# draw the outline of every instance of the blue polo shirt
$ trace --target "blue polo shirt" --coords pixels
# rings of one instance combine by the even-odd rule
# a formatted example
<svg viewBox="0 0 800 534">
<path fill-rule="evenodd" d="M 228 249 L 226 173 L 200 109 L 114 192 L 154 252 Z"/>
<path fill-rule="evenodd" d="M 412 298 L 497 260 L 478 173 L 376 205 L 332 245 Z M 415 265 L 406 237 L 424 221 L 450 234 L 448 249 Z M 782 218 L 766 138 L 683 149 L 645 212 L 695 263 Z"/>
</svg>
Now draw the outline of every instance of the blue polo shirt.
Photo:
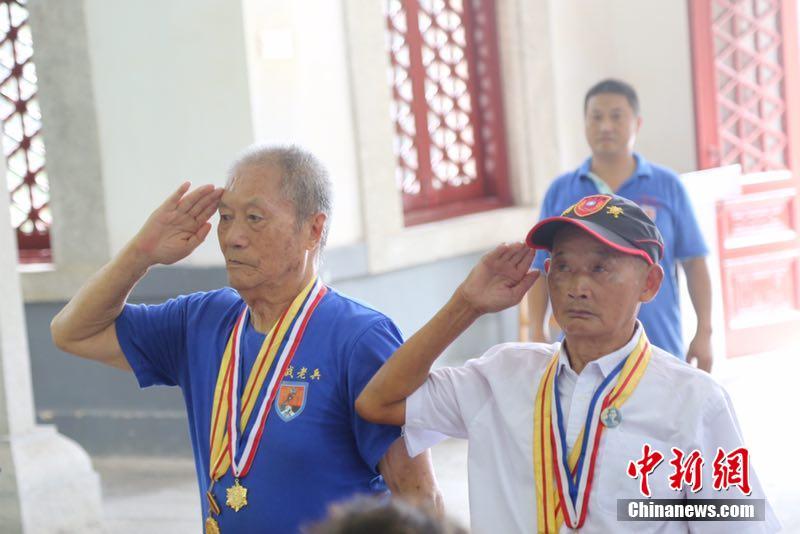
<svg viewBox="0 0 800 534">
<path fill-rule="evenodd" d="M 622 184 L 615 194 L 636 202 L 655 222 L 663 237 L 665 245 L 664 256 L 660 262 L 665 272 L 665 277 L 659 292 L 651 302 L 642 305 L 638 316 L 653 344 L 681 358 L 686 358 L 682 335 L 677 274 L 677 262 L 707 255 L 708 251 L 686 191 L 675 173 L 670 169 L 648 162 L 640 154 L 634 154 L 637 165 L 634 174 Z M 567 208 L 585 196 L 610 192 L 602 189 L 606 185 L 591 174 L 591 157 L 577 169 L 560 176 L 548 187 L 541 208 L 540 219 L 559 215 Z M 545 251 L 537 251 L 532 267 L 543 269 L 545 259 L 550 255 Z"/>
<path fill-rule="evenodd" d="M 386 494 L 387 488 L 376 467 L 401 430 L 397 427 L 368 423 L 355 412 L 354 403 L 361 390 L 389 356 L 402 344 L 402 336 L 390 318 L 329 288 L 312 315 L 291 364 L 281 382 L 281 390 L 268 415 L 264 432 L 250 471 L 240 482 L 248 489 L 248 505 L 237 512 L 226 506 L 226 489 L 234 484 L 230 470 L 212 489 L 222 512 L 217 518 L 222 532 L 256 532 L 295 533 L 303 523 L 324 518 L 328 504 L 359 494 Z M 209 483 L 209 435 L 214 389 L 222 357 L 230 333 L 245 304 L 236 291 L 226 288 L 215 291 L 181 296 L 159 305 L 126 305 L 116 324 L 117 337 L 141 387 L 156 385 L 180 386 L 185 400 L 204 517 L 209 513 L 205 493 Z M 247 325 L 242 342 L 243 368 L 239 383 L 242 390 L 265 336 Z M 269 385 L 275 364 L 264 382 Z M 265 386 L 256 402 L 258 407 L 264 395 Z"/>
</svg>

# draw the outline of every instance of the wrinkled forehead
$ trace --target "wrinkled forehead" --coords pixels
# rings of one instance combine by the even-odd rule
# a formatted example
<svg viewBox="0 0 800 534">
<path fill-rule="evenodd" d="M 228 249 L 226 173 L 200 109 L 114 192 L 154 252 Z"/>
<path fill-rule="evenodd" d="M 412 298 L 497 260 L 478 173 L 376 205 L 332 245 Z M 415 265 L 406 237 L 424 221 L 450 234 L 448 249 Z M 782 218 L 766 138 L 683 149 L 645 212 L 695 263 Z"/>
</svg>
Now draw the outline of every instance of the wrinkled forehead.
<svg viewBox="0 0 800 534">
<path fill-rule="evenodd" d="M 231 172 L 220 202 L 220 207 L 236 208 L 250 206 L 271 210 L 284 208 L 293 210 L 293 205 L 286 197 L 282 189 L 281 175 L 278 169 L 272 167 L 254 166 L 244 166 Z"/>
<path fill-rule="evenodd" d="M 257 164 L 241 164 L 233 167 L 228 174 L 225 186 L 226 190 L 234 191 L 240 189 L 257 186 L 280 186 L 282 183 L 282 173 L 279 166 L 270 162 L 265 162 Z"/>
</svg>

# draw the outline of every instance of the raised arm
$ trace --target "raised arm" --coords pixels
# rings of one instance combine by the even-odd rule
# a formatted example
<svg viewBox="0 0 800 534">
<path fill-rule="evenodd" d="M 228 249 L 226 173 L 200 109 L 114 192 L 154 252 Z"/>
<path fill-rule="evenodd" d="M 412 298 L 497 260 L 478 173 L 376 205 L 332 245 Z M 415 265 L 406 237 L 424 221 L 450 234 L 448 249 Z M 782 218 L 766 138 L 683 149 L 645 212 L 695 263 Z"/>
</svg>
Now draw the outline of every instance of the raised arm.
<svg viewBox="0 0 800 534">
<path fill-rule="evenodd" d="M 54 344 L 63 351 L 125 370 L 131 370 L 117 339 L 114 323 L 122 311 L 127 298 L 133 288 L 151 266 L 158 264 L 171 264 L 187 256 L 205 239 L 212 226 L 208 221 L 216 209 L 223 190 L 210 185 L 200 187 L 187 194 L 191 183 L 185 182 L 154 211 L 133 239 L 107 264 L 88 280 L 51 322 L 51 332 Z"/>
<path fill-rule="evenodd" d="M 401 425 L 405 423 L 405 400 L 425 382 L 433 362 L 439 357 L 446 347 L 462 333 L 482 314 L 499 311 L 519 303 L 523 296 L 538 277 L 538 271 L 528 271 L 535 252 L 521 242 L 510 245 L 501 245 L 483 257 L 445 305 L 433 318 L 399 348 L 372 378 L 356 401 L 356 409 L 364 419 L 378 423 Z"/>
</svg>

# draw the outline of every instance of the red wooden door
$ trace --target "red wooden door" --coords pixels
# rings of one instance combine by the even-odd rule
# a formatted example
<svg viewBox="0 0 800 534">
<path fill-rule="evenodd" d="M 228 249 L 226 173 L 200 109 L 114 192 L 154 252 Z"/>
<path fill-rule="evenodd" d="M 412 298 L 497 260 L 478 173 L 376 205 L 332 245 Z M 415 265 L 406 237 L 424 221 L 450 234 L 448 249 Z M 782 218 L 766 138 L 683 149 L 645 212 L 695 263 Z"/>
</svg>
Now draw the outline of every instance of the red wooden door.
<svg viewBox="0 0 800 534">
<path fill-rule="evenodd" d="M 744 174 L 741 196 L 718 202 L 717 210 L 719 254 L 725 312 L 726 344 L 729 357 L 775 350 L 800 343 L 800 200 L 800 86 L 798 80 L 798 24 L 796 0 L 689 0 L 692 40 L 698 163 L 700 169 L 739 163 Z"/>
</svg>

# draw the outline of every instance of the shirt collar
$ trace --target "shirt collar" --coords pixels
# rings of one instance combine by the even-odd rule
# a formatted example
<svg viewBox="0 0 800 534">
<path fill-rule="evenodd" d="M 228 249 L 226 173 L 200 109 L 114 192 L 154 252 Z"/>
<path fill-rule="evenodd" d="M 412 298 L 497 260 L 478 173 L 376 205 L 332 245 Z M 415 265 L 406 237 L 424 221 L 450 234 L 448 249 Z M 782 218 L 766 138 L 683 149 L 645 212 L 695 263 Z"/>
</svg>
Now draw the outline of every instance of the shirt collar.
<svg viewBox="0 0 800 534">
<path fill-rule="evenodd" d="M 614 351 L 588 363 L 587 366 L 594 365 L 599 368 L 604 377 L 607 377 L 619 363 L 633 351 L 643 331 L 641 323 L 637 320 L 633 336 L 624 346 Z M 571 369 L 566 348 L 563 341 L 559 353 L 559 374 L 564 366 Z"/>
<path fill-rule="evenodd" d="M 641 178 L 646 178 L 652 176 L 653 171 L 649 162 L 642 156 L 634 151 L 633 156 L 636 161 L 636 168 L 633 176 Z M 591 166 L 592 158 L 588 157 L 578 169 L 578 174 L 580 178 L 591 179 L 589 175 L 591 171 Z"/>
</svg>

